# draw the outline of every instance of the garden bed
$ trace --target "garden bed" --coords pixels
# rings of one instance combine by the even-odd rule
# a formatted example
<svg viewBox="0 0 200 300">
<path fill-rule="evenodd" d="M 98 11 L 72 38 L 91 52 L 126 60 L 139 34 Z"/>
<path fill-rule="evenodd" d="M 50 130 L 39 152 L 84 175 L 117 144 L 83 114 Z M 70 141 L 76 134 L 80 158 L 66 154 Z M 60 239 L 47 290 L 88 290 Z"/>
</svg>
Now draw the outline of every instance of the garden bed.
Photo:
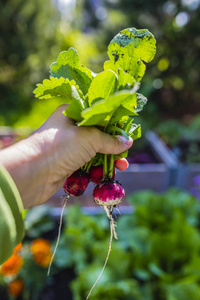
<svg viewBox="0 0 200 300">
<path fill-rule="evenodd" d="M 186 190 L 190 191 L 194 188 L 195 180 L 196 176 L 200 175 L 200 138 L 196 136 L 195 139 L 192 133 L 191 138 L 188 136 L 186 137 L 182 136 L 177 142 L 172 145 L 166 145 L 158 135 L 154 133 L 158 140 L 165 145 L 165 149 L 169 152 L 171 157 L 174 157 L 176 164 L 174 174 L 172 177 L 172 185 L 177 187 L 186 189 Z M 170 140 L 170 137 L 167 138 Z"/>
<path fill-rule="evenodd" d="M 177 187 L 183 188 L 190 191 L 194 186 L 194 184 L 196 176 L 200 175 L 200 139 L 181 139 L 177 145 L 173 148 L 172 147 L 172 152 L 176 155 L 178 160 L 179 160 L 179 169 L 177 178 L 175 183 Z"/>
</svg>

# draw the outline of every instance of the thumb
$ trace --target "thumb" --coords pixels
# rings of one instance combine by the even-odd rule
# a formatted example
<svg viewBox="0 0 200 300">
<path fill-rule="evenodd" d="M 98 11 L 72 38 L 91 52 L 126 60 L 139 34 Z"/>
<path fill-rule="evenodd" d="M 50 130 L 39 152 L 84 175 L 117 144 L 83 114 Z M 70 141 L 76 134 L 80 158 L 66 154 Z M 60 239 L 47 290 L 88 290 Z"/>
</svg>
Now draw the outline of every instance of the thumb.
<svg viewBox="0 0 200 300">
<path fill-rule="evenodd" d="M 108 134 L 101 132 L 102 133 L 100 136 L 100 140 L 98 144 L 99 145 L 99 149 L 96 151 L 105 154 L 118 154 L 123 152 L 130 148 L 132 146 L 133 142 L 132 138 L 130 138 L 130 136 L 128 141 L 124 136 L 119 135 L 111 136 Z"/>
</svg>

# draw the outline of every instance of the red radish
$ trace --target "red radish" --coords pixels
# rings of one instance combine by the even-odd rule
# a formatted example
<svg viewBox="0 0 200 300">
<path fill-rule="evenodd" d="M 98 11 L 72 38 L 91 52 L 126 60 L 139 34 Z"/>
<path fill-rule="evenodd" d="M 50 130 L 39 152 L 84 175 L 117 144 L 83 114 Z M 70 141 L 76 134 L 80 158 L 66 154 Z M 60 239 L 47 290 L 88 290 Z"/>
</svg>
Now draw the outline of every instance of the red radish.
<svg viewBox="0 0 200 300">
<path fill-rule="evenodd" d="M 124 158 L 120 158 L 119 156 L 119 160 L 115 160 L 114 162 L 114 166 L 120 170 L 123 171 L 127 169 L 129 165 L 128 161 Z"/>
<path fill-rule="evenodd" d="M 107 206 L 111 206 L 115 205 L 119 203 L 123 200 L 125 196 L 125 192 L 124 189 L 121 184 L 114 181 L 105 181 L 100 183 L 94 188 L 93 193 L 93 197 L 96 203 L 100 205 Z"/>
<path fill-rule="evenodd" d="M 89 174 L 80 169 L 76 171 L 73 174 L 67 178 L 63 186 L 65 192 L 73 196 L 79 196 L 83 194 L 88 185 L 89 181 Z"/>
<path fill-rule="evenodd" d="M 100 183 L 103 179 L 103 165 L 99 165 L 97 166 L 92 166 L 89 171 L 89 174 L 90 180 L 96 184 Z M 116 172 L 115 168 L 114 167 L 113 172 L 112 181 L 115 178 Z"/>
</svg>

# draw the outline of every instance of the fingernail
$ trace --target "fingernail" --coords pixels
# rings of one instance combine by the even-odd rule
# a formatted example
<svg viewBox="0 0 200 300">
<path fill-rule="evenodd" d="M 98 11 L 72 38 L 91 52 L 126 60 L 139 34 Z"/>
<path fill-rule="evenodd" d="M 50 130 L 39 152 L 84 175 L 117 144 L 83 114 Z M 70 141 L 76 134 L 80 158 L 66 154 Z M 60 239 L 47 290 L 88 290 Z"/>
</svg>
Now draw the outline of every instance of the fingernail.
<svg viewBox="0 0 200 300">
<path fill-rule="evenodd" d="M 131 137 L 130 136 L 128 140 L 123 136 L 116 136 L 121 143 L 122 141 L 125 145 L 130 146 L 132 145 L 133 141 Z"/>
</svg>

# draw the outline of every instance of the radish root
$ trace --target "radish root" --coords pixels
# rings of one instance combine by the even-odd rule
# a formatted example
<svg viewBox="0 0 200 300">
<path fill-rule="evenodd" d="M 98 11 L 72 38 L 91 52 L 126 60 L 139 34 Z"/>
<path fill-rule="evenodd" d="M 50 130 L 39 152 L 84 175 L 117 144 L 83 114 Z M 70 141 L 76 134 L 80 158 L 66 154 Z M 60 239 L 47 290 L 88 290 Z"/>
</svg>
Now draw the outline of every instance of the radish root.
<svg viewBox="0 0 200 300">
<path fill-rule="evenodd" d="M 61 233 L 62 223 L 64 211 L 66 206 L 67 206 L 68 200 L 70 195 L 69 194 L 65 197 L 64 202 L 64 203 L 60 217 L 60 222 L 58 231 L 58 235 L 57 240 L 53 254 L 51 258 L 51 260 L 49 264 L 48 269 L 47 275 L 49 276 L 50 274 L 51 266 L 56 253 L 57 248 L 59 243 Z"/>
<path fill-rule="evenodd" d="M 113 237 L 117 240 L 118 239 L 115 228 L 117 227 L 116 223 L 113 218 L 112 214 L 113 208 L 113 206 L 109 207 L 104 206 L 104 208 L 108 217 L 110 221 L 110 238 L 108 250 L 107 256 L 103 267 L 97 279 L 91 289 L 86 299 L 87 300 L 88 300 L 92 292 L 92 291 L 98 282 L 104 271 L 108 261 L 111 250 L 111 248 Z"/>
</svg>

